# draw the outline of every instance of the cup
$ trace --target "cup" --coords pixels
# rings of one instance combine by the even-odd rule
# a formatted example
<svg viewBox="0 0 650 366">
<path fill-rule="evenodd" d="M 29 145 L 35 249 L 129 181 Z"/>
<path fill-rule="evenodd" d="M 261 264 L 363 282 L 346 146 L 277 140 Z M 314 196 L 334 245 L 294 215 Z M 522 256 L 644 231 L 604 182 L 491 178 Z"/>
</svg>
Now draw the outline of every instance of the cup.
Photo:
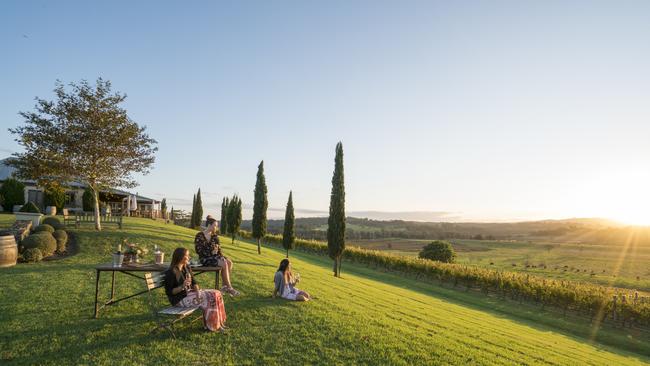
<svg viewBox="0 0 650 366">
<path fill-rule="evenodd" d="M 124 257 L 124 255 L 120 253 L 114 253 L 113 256 L 113 267 L 121 267 L 123 263 Z"/>
</svg>

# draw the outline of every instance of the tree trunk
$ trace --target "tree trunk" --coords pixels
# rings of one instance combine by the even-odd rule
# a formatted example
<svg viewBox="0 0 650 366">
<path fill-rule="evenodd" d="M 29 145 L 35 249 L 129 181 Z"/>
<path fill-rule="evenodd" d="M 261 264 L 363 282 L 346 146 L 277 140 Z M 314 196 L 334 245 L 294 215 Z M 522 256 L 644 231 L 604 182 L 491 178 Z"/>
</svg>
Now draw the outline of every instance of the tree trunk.
<svg viewBox="0 0 650 366">
<path fill-rule="evenodd" d="M 261 243 L 260 245 L 261 238 L 258 238 L 257 240 L 258 254 L 261 254 Z"/>
<path fill-rule="evenodd" d="M 97 231 L 101 231 L 100 214 L 99 203 L 98 192 L 96 188 L 91 187 L 94 197 L 94 212 L 95 224 L 95 228 Z"/>
<path fill-rule="evenodd" d="M 289 258 L 289 250 L 287 247 L 286 252 L 286 258 Z"/>
<path fill-rule="evenodd" d="M 333 272 L 335 277 L 337 277 L 338 273 L 337 262 L 337 258 L 335 258 L 333 262 L 334 263 L 333 266 Z"/>
<path fill-rule="evenodd" d="M 338 263 L 337 267 L 338 275 L 337 277 L 341 277 L 340 273 L 341 269 L 342 258 L 340 255 L 338 258 Z"/>
</svg>

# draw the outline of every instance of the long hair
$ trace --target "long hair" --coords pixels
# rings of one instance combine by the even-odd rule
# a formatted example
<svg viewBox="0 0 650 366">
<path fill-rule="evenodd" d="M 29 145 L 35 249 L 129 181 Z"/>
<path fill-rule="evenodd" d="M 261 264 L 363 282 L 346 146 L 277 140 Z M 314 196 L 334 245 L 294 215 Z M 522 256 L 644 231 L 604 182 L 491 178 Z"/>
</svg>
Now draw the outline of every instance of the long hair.
<svg viewBox="0 0 650 366">
<path fill-rule="evenodd" d="M 288 269 L 290 263 L 289 259 L 285 258 L 280 263 L 278 270 L 279 271 L 283 273 L 285 279 L 288 280 L 292 279 L 293 277 L 291 270 Z"/>
<path fill-rule="evenodd" d="M 178 247 L 173 251 L 170 267 L 170 269 L 175 270 L 180 262 L 182 262 L 183 259 L 185 255 L 188 250 L 187 249 L 182 247 Z"/>
<path fill-rule="evenodd" d="M 213 224 L 213 223 L 217 223 L 217 220 L 215 219 L 210 215 L 209 214 L 206 218 L 206 228 Z M 212 229 L 212 234 L 218 234 L 219 232 L 219 225 L 216 225 L 215 229 L 213 231 Z"/>
</svg>

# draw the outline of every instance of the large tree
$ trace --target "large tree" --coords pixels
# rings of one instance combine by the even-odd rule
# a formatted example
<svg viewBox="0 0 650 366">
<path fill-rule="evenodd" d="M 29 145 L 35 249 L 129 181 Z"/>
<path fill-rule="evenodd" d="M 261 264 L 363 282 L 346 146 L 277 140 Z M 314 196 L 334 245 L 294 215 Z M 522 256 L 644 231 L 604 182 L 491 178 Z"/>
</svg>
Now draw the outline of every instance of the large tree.
<svg viewBox="0 0 650 366">
<path fill-rule="evenodd" d="M 167 207 L 166 198 L 163 198 L 161 202 L 161 214 L 163 219 L 167 219 Z"/>
<path fill-rule="evenodd" d="M 220 227 L 219 229 L 222 234 L 222 235 L 226 235 L 228 232 L 227 227 L 228 229 L 228 215 L 229 199 L 225 196 L 222 201 L 220 216 L 221 220 L 220 221 Z"/>
<path fill-rule="evenodd" d="M 254 191 L 254 202 L 252 222 L 252 237 L 257 239 L 258 254 L 261 254 L 261 239 L 266 235 L 267 229 L 267 210 L 268 206 L 267 189 L 264 173 L 264 163 L 262 160 L 258 167 L 256 183 Z"/>
<path fill-rule="evenodd" d="M 340 277 L 341 261 L 342 254 L 345 248 L 345 233 L 346 229 L 345 204 L 344 172 L 343 159 L 343 150 L 342 143 L 340 142 L 336 145 L 335 166 L 332 181 L 332 187 L 330 199 L 327 237 L 328 241 L 328 254 L 334 261 L 333 271 L 335 277 Z"/>
<path fill-rule="evenodd" d="M 34 112 L 19 112 L 25 120 L 25 124 L 8 131 L 17 136 L 16 141 L 24 148 L 24 152 L 14 154 L 8 163 L 18 169 L 17 174 L 20 178 L 35 180 L 44 188 L 54 182 L 62 185 L 72 182 L 79 182 L 88 186 L 94 195 L 95 229 L 101 230 L 99 202 L 99 192 L 105 189 L 118 187 L 133 188 L 138 184 L 133 178 L 132 173 L 147 174 L 155 161 L 156 143 L 145 131 L 145 127 L 140 126 L 128 116 L 127 111 L 121 106 L 127 95 L 111 91 L 110 81 L 99 78 L 94 86 L 83 80 L 78 83 L 71 83 L 69 91 L 61 82 L 57 81 L 54 91 L 56 99 L 52 101 L 37 98 Z"/>
<path fill-rule="evenodd" d="M 227 214 L 228 218 L 228 232 L 232 238 L 232 242 L 234 245 L 235 238 L 239 231 L 242 220 L 242 202 L 240 198 L 235 194 L 230 200 Z"/>
<path fill-rule="evenodd" d="M 286 208 L 284 224 L 283 233 L 283 246 L 286 250 L 286 257 L 289 258 L 289 250 L 294 249 L 295 245 L 295 241 L 296 237 L 294 228 L 295 224 L 294 207 L 293 208 L 292 192 L 290 192 Z"/>
</svg>

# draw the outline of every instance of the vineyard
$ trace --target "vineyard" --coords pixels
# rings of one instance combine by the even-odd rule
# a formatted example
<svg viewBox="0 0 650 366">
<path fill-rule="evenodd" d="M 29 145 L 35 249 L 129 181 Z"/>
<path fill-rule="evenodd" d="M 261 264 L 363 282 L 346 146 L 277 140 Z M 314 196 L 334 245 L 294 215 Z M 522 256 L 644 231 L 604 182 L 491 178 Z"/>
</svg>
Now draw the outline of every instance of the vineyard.
<svg viewBox="0 0 650 366">
<path fill-rule="evenodd" d="M 650 298 L 632 290 L 609 287 L 564 280 L 555 280 L 522 273 L 488 269 L 458 264 L 450 264 L 425 260 L 411 257 L 399 256 L 383 252 L 352 247 L 346 249 L 344 256 L 345 260 L 363 264 L 376 268 L 405 273 L 421 279 L 437 281 L 441 284 L 446 283 L 465 290 L 479 290 L 487 295 L 493 294 L 501 298 L 508 298 L 522 302 L 534 302 L 543 307 L 554 307 L 561 310 L 564 314 L 569 311 L 587 315 L 596 325 L 606 321 L 621 326 L 650 328 Z M 322 255 L 327 255 L 327 246 L 324 242 L 297 239 L 296 245 L 297 249 Z M 276 235 L 267 235 L 264 241 L 276 245 L 281 245 L 283 237 Z M 243 233 L 246 238 L 248 233 Z"/>
</svg>

